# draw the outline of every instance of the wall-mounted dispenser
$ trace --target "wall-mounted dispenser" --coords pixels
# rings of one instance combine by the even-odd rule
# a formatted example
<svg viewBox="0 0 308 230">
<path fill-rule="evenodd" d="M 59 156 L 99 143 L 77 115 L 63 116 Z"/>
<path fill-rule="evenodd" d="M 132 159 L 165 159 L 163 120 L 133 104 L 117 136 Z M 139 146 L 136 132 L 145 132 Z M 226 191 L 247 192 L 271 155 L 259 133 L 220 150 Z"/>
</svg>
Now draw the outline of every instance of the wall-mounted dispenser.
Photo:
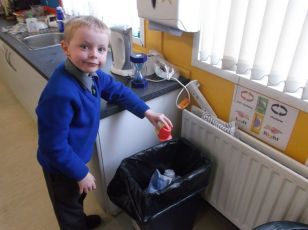
<svg viewBox="0 0 308 230">
<path fill-rule="evenodd" d="M 164 26 L 168 26 L 186 32 L 198 32 L 200 29 L 200 0 L 137 0 L 138 16 L 146 19 L 150 22 L 154 22 L 160 24 Z"/>
</svg>

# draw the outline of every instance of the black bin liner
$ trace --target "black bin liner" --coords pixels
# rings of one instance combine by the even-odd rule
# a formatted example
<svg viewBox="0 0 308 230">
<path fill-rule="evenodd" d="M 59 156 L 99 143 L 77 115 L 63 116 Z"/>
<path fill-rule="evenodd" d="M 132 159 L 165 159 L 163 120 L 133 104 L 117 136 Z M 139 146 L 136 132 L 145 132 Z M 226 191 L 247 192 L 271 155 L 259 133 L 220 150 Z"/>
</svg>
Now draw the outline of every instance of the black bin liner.
<svg viewBox="0 0 308 230">
<path fill-rule="evenodd" d="M 274 221 L 272 222 L 266 223 L 255 228 L 253 229 L 256 230 L 308 230 L 308 225 L 302 223 L 290 221 Z"/>
<path fill-rule="evenodd" d="M 203 153 L 184 138 L 180 138 L 161 143 L 148 149 L 131 156 L 123 160 L 117 170 L 114 177 L 108 185 L 107 192 L 111 201 L 124 210 L 141 226 L 166 213 L 168 209 L 176 207 L 180 203 L 186 200 L 194 199 L 193 197 L 200 194 L 208 184 L 211 167 L 211 163 L 204 153 Z M 157 168 L 162 174 L 165 169 L 173 169 L 178 178 L 172 182 L 169 186 L 152 194 L 145 192 L 153 173 Z M 187 205 L 180 204 L 179 207 L 187 207 Z M 185 210 L 187 214 L 191 210 Z"/>
</svg>

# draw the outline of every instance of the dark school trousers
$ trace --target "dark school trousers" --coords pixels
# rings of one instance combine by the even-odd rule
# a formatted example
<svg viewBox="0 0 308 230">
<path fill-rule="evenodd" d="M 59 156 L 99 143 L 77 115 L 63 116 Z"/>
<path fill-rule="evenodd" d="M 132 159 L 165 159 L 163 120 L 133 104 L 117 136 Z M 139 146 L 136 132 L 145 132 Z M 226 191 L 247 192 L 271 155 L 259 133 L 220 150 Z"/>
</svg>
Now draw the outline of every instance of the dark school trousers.
<svg viewBox="0 0 308 230">
<path fill-rule="evenodd" d="M 78 183 L 74 180 L 67 177 L 63 175 L 51 174 L 43 169 L 45 179 L 50 198 L 52 203 L 55 214 L 61 230 L 88 230 L 86 223 L 85 216 L 83 209 L 83 202 L 86 196 L 85 192 L 80 195 Z"/>
</svg>

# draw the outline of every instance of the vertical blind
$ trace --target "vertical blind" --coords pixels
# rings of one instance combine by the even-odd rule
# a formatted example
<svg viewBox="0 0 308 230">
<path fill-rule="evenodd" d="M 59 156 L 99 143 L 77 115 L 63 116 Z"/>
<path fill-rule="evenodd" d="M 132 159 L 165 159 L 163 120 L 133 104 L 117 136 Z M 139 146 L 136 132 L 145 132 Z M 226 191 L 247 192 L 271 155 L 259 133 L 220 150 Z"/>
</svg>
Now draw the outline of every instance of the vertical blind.
<svg viewBox="0 0 308 230">
<path fill-rule="evenodd" d="M 134 36 L 138 36 L 140 29 L 140 21 L 138 17 L 137 10 L 137 0 L 80 0 L 76 1 L 72 0 L 62 0 L 64 9 L 66 14 L 75 16 L 76 15 L 92 15 L 97 17 L 101 19 L 110 27 L 116 25 L 123 24 L 128 25 L 132 27 Z"/>
<path fill-rule="evenodd" d="M 283 92 L 292 93 L 300 92 L 302 99 L 308 100 L 308 0 L 206 0 L 201 2 L 202 21 L 202 25 L 200 33 L 199 50 L 199 60 L 218 67 L 224 70 L 233 71 L 241 76 L 254 80 L 262 80 L 267 86 L 282 90 Z"/>
</svg>

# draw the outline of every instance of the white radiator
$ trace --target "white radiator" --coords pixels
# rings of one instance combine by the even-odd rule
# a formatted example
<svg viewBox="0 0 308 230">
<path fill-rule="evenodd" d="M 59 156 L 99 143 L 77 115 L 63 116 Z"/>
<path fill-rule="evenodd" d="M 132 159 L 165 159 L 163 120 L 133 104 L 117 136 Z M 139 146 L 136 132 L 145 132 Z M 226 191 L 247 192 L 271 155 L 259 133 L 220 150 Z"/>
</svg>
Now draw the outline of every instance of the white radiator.
<svg viewBox="0 0 308 230">
<path fill-rule="evenodd" d="M 285 155 L 272 148 L 267 147 L 256 139 L 248 136 L 241 132 L 241 136 L 247 141 L 253 142 L 254 148 L 213 126 L 187 110 L 184 109 L 182 119 L 182 131 L 181 136 L 187 139 L 197 146 L 208 153 L 213 163 L 213 168 L 211 180 L 204 195 L 204 197 L 207 201 L 240 229 L 252 229 L 257 226 L 270 221 L 287 220 L 299 222 L 308 224 L 308 168 L 289 158 L 289 163 Z M 258 146 L 266 151 L 266 154 L 270 154 L 272 158 L 257 150 Z M 290 164 L 293 170 L 285 166 Z"/>
</svg>

